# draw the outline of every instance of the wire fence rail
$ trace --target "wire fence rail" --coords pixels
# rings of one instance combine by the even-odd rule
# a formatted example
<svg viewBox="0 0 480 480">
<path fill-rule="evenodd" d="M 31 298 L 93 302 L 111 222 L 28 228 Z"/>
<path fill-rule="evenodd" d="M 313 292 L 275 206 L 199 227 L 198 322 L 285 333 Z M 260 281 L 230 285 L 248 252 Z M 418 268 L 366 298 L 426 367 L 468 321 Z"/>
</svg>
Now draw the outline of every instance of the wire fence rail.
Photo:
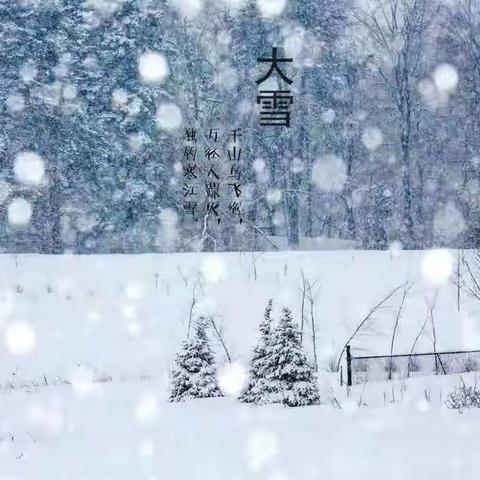
<svg viewBox="0 0 480 480">
<path fill-rule="evenodd" d="M 390 380 L 432 375 L 445 375 L 480 371 L 480 350 L 467 350 L 420 353 L 365 356 L 352 356 L 350 345 L 346 347 L 347 381 L 348 386 L 374 381 Z"/>
</svg>

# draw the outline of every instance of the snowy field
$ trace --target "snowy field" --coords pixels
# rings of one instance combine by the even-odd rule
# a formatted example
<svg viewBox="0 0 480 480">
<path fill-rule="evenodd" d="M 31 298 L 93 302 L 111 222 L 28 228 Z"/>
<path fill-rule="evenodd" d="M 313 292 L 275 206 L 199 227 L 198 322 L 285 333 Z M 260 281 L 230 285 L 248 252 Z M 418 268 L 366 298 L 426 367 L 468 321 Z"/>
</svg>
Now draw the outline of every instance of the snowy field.
<svg viewBox="0 0 480 480">
<path fill-rule="evenodd" d="M 280 406 L 251 407 L 227 398 L 203 400 L 182 404 L 165 403 L 162 394 L 165 385 L 152 381 L 137 381 L 100 384 L 85 397 L 68 386 L 47 387 L 31 392 L 19 391 L 1 396 L 2 440 L 0 453 L 1 479 L 39 479 L 66 478 L 74 480 L 135 479 L 156 480 L 225 479 L 229 480 L 252 479 L 283 480 L 303 478 L 338 480 L 350 477 L 363 480 L 402 479 L 477 480 L 480 471 L 479 440 L 480 412 L 472 410 L 461 414 L 443 407 L 440 400 L 443 392 L 449 391 L 449 385 L 437 385 L 446 378 L 437 377 L 427 387 L 432 400 L 426 401 L 424 384 L 409 386 L 402 396 L 398 387 L 395 393 L 396 401 L 392 403 L 391 385 L 377 384 L 362 400 L 363 408 L 359 407 L 362 387 L 353 387 L 350 399 L 338 397 L 340 408 L 329 402 L 330 390 L 322 388 L 325 404 L 320 406 L 287 409 Z"/>
<path fill-rule="evenodd" d="M 58 479 L 143 479 L 148 480 L 233 479 L 361 479 L 479 479 L 480 411 L 460 413 L 446 409 L 444 399 L 459 381 L 457 376 L 416 378 L 405 382 L 377 382 L 353 387 L 349 393 L 339 385 L 337 374 L 328 372 L 340 349 L 370 308 L 391 290 L 407 281 L 414 282 L 405 301 L 394 352 L 409 352 L 429 310 L 434 309 L 438 350 L 480 347 L 480 329 L 477 304 L 462 291 L 459 303 L 455 281 L 457 252 L 383 252 L 339 251 L 335 252 L 309 252 L 148 255 L 126 256 L 4 256 L 0 258 L 0 360 L 0 480 Z M 227 397 L 173 405 L 166 402 L 169 370 L 178 347 L 185 336 L 190 315 L 213 314 L 232 360 L 246 366 L 268 298 L 274 298 L 274 317 L 283 305 L 289 306 L 298 322 L 301 309 L 302 269 L 306 277 L 321 287 L 314 303 L 322 405 L 293 409 L 277 406 L 251 407 Z M 391 335 L 401 298 L 400 290 L 378 311 L 364 332 L 351 343 L 364 353 L 389 354 Z M 432 332 L 427 326 L 420 337 L 415 351 L 432 351 Z M 220 373 L 224 368 L 227 357 L 221 344 L 212 337 Z M 311 337 L 306 326 L 305 346 L 311 360 Z M 464 377 L 474 383 L 474 373 Z"/>
</svg>

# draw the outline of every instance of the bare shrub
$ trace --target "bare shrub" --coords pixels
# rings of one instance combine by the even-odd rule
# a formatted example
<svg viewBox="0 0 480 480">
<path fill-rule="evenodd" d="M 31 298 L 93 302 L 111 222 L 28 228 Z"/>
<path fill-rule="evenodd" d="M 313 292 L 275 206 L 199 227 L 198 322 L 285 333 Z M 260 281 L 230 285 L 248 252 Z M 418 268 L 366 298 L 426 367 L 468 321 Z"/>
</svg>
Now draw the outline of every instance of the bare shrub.
<svg viewBox="0 0 480 480">
<path fill-rule="evenodd" d="M 327 360 L 326 371 L 329 372 L 336 372 L 336 362 L 337 360 L 335 355 L 330 355 Z"/>
<path fill-rule="evenodd" d="M 463 371 L 468 372 L 472 372 L 480 370 L 479 369 L 478 361 L 471 357 L 468 356 L 463 358 L 462 365 Z"/>
<path fill-rule="evenodd" d="M 354 372 L 358 372 L 365 373 L 368 371 L 368 361 L 363 359 L 359 360 L 357 360 L 352 367 L 352 369 Z"/>
<path fill-rule="evenodd" d="M 477 385 L 473 386 L 467 386 L 463 383 L 449 394 L 445 403 L 448 408 L 458 410 L 461 412 L 465 409 L 470 408 L 480 408 L 480 391 L 477 387 Z"/>
<path fill-rule="evenodd" d="M 389 374 L 397 372 L 398 368 L 397 364 L 393 358 L 388 358 L 383 366 L 385 370 L 385 372 L 389 373 Z"/>
<path fill-rule="evenodd" d="M 416 373 L 414 372 L 419 372 L 421 369 L 420 362 L 419 362 L 417 357 L 411 356 L 408 361 L 408 373 L 410 374 L 411 372 Z"/>
</svg>

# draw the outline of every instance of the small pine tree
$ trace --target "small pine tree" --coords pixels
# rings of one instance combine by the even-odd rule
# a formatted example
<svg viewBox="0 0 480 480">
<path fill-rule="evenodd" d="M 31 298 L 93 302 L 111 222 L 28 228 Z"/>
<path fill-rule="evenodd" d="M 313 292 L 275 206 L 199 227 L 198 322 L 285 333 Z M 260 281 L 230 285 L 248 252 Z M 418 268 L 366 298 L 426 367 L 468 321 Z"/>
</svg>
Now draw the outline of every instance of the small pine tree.
<svg viewBox="0 0 480 480">
<path fill-rule="evenodd" d="M 284 308 L 278 325 L 271 334 L 268 359 L 269 366 L 266 377 L 272 391 L 270 398 L 270 403 L 281 403 L 293 407 L 317 404 L 321 401 L 314 371 L 308 363 L 302 348 L 299 329 L 293 322 L 291 313 L 288 308 Z"/>
<path fill-rule="evenodd" d="M 169 399 L 170 402 L 179 402 L 191 399 L 217 397 L 222 396 L 217 384 L 215 360 L 214 355 L 209 345 L 206 329 L 206 324 L 205 319 L 201 318 L 195 323 L 192 337 L 183 342 L 181 350 L 177 355 L 175 361 L 175 365 L 171 373 L 172 377 Z"/>
<path fill-rule="evenodd" d="M 256 404 L 269 403 L 268 397 L 271 390 L 266 379 L 266 375 L 268 367 L 268 358 L 270 338 L 272 327 L 271 313 L 272 309 L 272 300 L 269 300 L 265 310 L 264 317 L 259 327 L 260 335 L 259 341 L 253 351 L 253 355 L 250 364 L 250 370 L 247 385 L 239 399 L 243 402 Z"/>
</svg>

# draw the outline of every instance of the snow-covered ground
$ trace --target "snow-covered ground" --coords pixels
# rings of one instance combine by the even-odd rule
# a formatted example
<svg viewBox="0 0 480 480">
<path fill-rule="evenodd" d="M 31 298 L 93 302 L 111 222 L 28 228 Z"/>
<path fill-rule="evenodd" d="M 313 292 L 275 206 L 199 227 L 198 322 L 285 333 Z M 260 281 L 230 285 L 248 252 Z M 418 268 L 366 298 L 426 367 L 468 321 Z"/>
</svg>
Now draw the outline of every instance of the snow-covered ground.
<svg viewBox="0 0 480 480">
<path fill-rule="evenodd" d="M 350 476 L 360 479 L 478 479 L 480 473 L 479 440 L 480 412 L 471 410 L 462 414 L 444 408 L 444 400 L 459 380 L 457 376 L 416 378 L 403 383 L 378 382 L 353 387 L 349 393 L 339 385 L 337 375 L 326 371 L 347 338 L 372 306 L 404 281 L 414 282 L 406 299 L 394 351 L 408 351 L 433 305 L 438 349 L 479 348 L 480 329 L 477 303 L 461 292 L 459 311 L 455 284 L 456 252 L 383 252 L 335 251 L 307 252 L 147 255 L 125 256 L 0 256 L 0 458 L 0 479 L 146 479 L 236 479 L 343 479 Z M 257 328 L 268 298 L 273 298 L 278 311 L 283 304 L 290 307 L 298 321 L 301 308 L 301 272 L 321 287 L 314 305 L 320 363 L 319 380 L 323 403 L 319 406 L 291 409 L 278 406 L 255 407 L 240 404 L 231 397 L 171 405 L 165 401 L 170 365 L 184 336 L 194 295 L 193 314 L 214 313 L 233 361 L 246 365 L 256 338 Z M 375 354 L 388 353 L 393 326 L 401 297 L 401 290 L 377 313 L 366 331 L 352 342 L 353 346 Z M 416 351 L 432 351 L 432 331 L 427 327 L 419 340 Z M 215 346 L 220 372 L 225 366 L 225 355 L 218 341 Z M 311 337 L 307 335 L 304 340 L 311 359 Z"/>
<path fill-rule="evenodd" d="M 301 310 L 301 271 L 320 288 L 314 306 L 321 371 L 337 356 L 340 348 L 371 307 L 395 287 L 408 280 L 415 282 L 406 299 L 395 344 L 395 353 L 408 352 L 423 323 L 428 310 L 432 306 L 437 329 L 437 349 L 479 348 L 480 344 L 480 326 L 477 303 L 462 292 L 460 312 L 457 308 L 457 290 L 454 284 L 456 253 L 435 260 L 432 270 L 424 273 L 428 252 L 333 251 L 316 252 L 247 253 L 95 256 L 0 256 L 0 336 L 12 343 L 0 342 L 0 384 L 33 380 L 50 382 L 71 377 L 79 364 L 115 378 L 163 375 L 167 372 L 180 342 L 185 336 L 192 299 L 195 294 L 194 317 L 202 313 L 214 313 L 216 322 L 222 327 L 226 344 L 232 357 L 242 362 L 247 362 L 267 300 L 274 298 L 274 318 L 284 304 L 290 307 L 298 323 Z M 391 335 L 402 294 L 400 290 L 374 317 L 351 345 L 363 353 L 389 354 Z M 417 352 L 432 350 L 431 329 L 428 324 L 416 347 Z M 226 356 L 218 349 L 218 362 L 223 363 Z M 452 277 L 445 275 L 451 260 Z M 305 314 L 310 317 L 310 307 L 306 301 Z M 312 342 L 307 335 L 305 342 L 308 350 Z M 28 355 L 17 355 L 25 350 Z"/>
<path fill-rule="evenodd" d="M 392 394 L 391 385 L 379 384 L 362 392 L 362 387 L 354 387 L 349 399 L 338 390 L 338 406 L 330 403 L 330 391 L 322 389 L 325 403 L 320 406 L 291 409 L 278 406 L 252 407 L 228 398 L 194 401 L 182 404 L 165 403 L 163 396 L 164 384 L 153 381 L 137 381 L 99 384 L 94 390 L 82 396 L 70 386 L 44 387 L 34 392 L 17 391 L 1 396 L 2 440 L 0 444 L 0 478 L 20 480 L 48 479 L 95 480 L 113 479 L 238 480 L 242 479 L 293 480 L 300 478 L 338 480 L 351 477 L 362 480 L 450 479 L 477 480 L 480 472 L 479 447 L 480 411 L 468 411 L 462 414 L 446 409 L 440 402 L 442 388 L 437 377 L 426 389 L 414 382 L 402 395 L 399 388 Z M 429 403 L 425 398 L 425 389 L 432 396 Z M 443 385 L 444 393 L 450 389 Z"/>
</svg>

